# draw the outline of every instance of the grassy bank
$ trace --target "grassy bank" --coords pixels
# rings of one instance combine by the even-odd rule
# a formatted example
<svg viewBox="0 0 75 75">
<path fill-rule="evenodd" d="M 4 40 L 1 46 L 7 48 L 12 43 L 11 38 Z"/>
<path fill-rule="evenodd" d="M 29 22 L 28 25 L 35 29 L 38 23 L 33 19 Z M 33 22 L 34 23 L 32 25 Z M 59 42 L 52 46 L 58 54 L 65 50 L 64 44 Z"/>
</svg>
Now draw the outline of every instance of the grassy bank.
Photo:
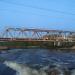
<svg viewBox="0 0 75 75">
<path fill-rule="evenodd" d="M 55 49 L 64 49 L 69 48 L 70 49 L 73 45 L 74 47 L 75 43 L 74 42 L 70 43 L 72 42 L 63 42 L 59 44 L 58 42 L 51 42 L 53 41 L 48 42 L 44 42 L 40 41 L 38 42 L 34 41 L 36 42 L 28 41 L 30 42 L 26 41 L 11 41 L 7 42 L 9 41 L 3 41 L 5 42 L 0 42 L 0 46 L 1 50 L 3 46 L 4 49 L 4 47 L 7 48 L 25 48 L 38 47 L 42 48 Z"/>
</svg>

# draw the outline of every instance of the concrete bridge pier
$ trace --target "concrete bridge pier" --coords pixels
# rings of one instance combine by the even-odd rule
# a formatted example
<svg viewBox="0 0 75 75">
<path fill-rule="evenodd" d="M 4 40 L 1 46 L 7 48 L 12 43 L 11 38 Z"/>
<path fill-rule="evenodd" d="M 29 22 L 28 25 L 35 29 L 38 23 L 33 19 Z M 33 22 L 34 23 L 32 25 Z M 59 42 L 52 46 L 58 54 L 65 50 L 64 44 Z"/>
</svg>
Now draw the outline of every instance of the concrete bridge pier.
<svg viewBox="0 0 75 75">
<path fill-rule="evenodd" d="M 59 41 L 54 41 L 54 47 L 57 46 L 61 46 L 61 42 Z"/>
</svg>

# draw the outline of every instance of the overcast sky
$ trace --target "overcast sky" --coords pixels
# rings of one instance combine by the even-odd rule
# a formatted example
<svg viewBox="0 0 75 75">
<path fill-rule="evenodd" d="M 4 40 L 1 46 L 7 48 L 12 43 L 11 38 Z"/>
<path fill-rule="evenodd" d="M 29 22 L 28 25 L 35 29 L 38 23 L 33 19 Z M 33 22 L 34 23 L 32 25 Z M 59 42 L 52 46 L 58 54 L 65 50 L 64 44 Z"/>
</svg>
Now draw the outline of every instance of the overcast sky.
<svg viewBox="0 0 75 75">
<path fill-rule="evenodd" d="M 12 27 L 18 27 L 33 28 L 39 28 L 48 29 L 52 29 L 56 30 L 54 29 L 64 30 L 68 30 L 73 31 L 71 30 L 75 31 L 75 0 L 0 0 L 0 28 L 3 29 L 1 28 Z"/>
</svg>

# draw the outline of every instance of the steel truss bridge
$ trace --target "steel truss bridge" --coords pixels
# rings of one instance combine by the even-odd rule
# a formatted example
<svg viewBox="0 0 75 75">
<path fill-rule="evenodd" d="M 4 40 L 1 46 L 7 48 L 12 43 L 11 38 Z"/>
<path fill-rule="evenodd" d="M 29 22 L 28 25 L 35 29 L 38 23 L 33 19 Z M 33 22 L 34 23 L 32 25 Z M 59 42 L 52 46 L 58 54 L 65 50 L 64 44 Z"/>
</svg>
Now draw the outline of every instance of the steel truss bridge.
<svg viewBox="0 0 75 75">
<path fill-rule="evenodd" d="M 52 30 L 40 29 L 34 29 L 20 28 L 8 28 L 4 30 L 0 35 L 0 41 L 71 41 L 69 42 L 75 41 L 75 32 L 69 31 L 56 30 Z"/>
</svg>

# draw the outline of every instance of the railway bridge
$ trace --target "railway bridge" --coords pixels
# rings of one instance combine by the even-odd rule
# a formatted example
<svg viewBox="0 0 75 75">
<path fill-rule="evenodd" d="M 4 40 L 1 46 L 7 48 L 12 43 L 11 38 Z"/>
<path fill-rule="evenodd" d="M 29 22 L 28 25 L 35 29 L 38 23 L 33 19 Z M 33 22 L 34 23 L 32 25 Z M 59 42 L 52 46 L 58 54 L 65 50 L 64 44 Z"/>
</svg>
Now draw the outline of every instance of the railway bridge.
<svg viewBox="0 0 75 75">
<path fill-rule="evenodd" d="M 55 47 L 61 47 L 68 46 L 66 47 L 73 46 L 75 43 L 75 32 L 69 31 L 57 30 L 53 30 L 39 29 L 34 29 L 20 28 L 8 28 L 4 30 L 0 35 L 0 47 L 5 46 L 3 47 L 8 47 L 12 48 L 16 47 L 20 48 L 18 47 L 34 46 L 40 46 Z"/>
</svg>

